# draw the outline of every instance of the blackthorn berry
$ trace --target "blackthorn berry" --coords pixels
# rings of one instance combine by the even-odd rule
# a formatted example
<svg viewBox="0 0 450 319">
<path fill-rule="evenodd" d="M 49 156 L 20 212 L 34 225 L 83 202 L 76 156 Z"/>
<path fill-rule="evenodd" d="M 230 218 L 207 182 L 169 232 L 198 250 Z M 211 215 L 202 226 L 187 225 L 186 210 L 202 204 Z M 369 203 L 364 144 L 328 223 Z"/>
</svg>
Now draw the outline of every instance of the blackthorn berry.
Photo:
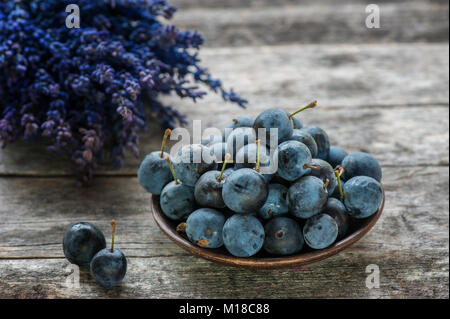
<svg viewBox="0 0 450 319">
<path fill-rule="evenodd" d="M 223 241 L 226 248 L 232 255 L 239 257 L 249 257 L 254 255 L 262 248 L 265 237 L 264 228 L 259 220 L 255 217 L 251 215 L 243 215 L 235 214 L 226 221 L 223 228 Z"/>
<path fill-rule="evenodd" d="M 226 206 L 235 212 L 243 214 L 257 213 L 260 208 L 262 207 L 266 200 L 268 195 L 268 187 L 264 178 L 262 175 L 253 169 L 248 168 L 244 168 L 233 171 L 226 179 L 222 191 L 222 196 Z"/>
<path fill-rule="evenodd" d="M 306 222 L 303 229 L 304 239 L 308 246 L 314 249 L 323 249 L 333 244 L 337 238 L 338 234 L 338 226 L 334 218 L 326 214 L 319 214 L 309 218 Z"/>
<path fill-rule="evenodd" d="M 357 176 L 346 181 L 343 189 L 344 195 L 344 203 L 347 209 L 348 214 L 359 219 L 369 217 L 377 212 L 382 202 L 383 194 L 381 186 L 379 182 L 373 178 L 366 176 Z"/>
<path fill-rule="evenodd" d="M 311 166 L 315 166 L 320 168 L 319 170 L 315 169 L 311 169 L 310 174 L 312 176 L 318 177 L 319 178 L 325 183 L 328 178 L 329 181 L 327 189 L 329 196 L 334 192 L 337 183 L 335 174 L 334 170 L 331 165 L 327 162 L 323 160 L 319 159 L 315 158 L 317 159 L 312 159 L 311 164 Z"/>
<path fill-rule="evenodd" d="M 108 288 L 115 286 L 121 283 L 124 278 L 126 274 L 127 268 L 127 260 L 124 254 L 118 249 L 114 249 L 115 222 L 114 220 L 111 222 L 113 230 L 111 249 L 104 249 L 98 252 L 93 258 L 90 264 L 90 268 L 91 274 L 96 281 L 101 285 Z"/>
<path fill-rule="evenodd" d="M 338 239 L 343 238 L 347 232 L 349 227 L 349 217 L 345 205 L 339 200 L 335 198 L 329 198 L 322 212 L 329 215 L 334 218 L 338 226 Z"/>
<path fill-rule="evenodd" d="M 201 247 L 208 248 L 217 248 L 223 246 L 223 239 L 222 232 L 225 222 L 225 218 L 223 214 L 216 210 L 208 208 L 200 208 L 192 213 L 188 218 L 186 222 L 186 234 L 191 242 Z"/>
<path fill-rule="evenodd" d="M 262 207 L 258 210 L 258 216 L 264 219 L 270 219 L 270 218 L 282 215 L 287 214 L 289 210 L 288 205 L 287 196 L 288 192 L 288 188 L 280 184 L 268 184 L 268 196 L 266 201 Z"/>
<path fill-rule="evenodd" d="M 87 268 L 95 254 L 106 247 L 106 242 L 103 233 L 96 227 L 92 224 L 87 222 L 77 222 L 72 225 L 66 230 L 63 241 L 63 249 L 65 257 L 72 263 L 78 265 L 78 266 Z"/>
<path fill-rule="evenodd" d="M 194 187 L 199 177 L 204 173 L 208 171 L 217 169 L 217 163 L 209 148 L 200 144 L 191 144 L 183 147 L 178 151 L 173 159 L 173 166 L 176 176 L 182 181 L 184 185 Z"/>
<path fill-rule="evenodd" d="M 288 193 L 288 198 L 289 212 L 295 216 L 301 218 L 308 218 L 321 212 L 327 201 L 328 193 L 326 189 L 324 189 L 324 183 L 319 178 L 312 176 L 304 176 L 290 186 Z"/>
<path fill-rule="evenodd" d="M 326 132 L 322 129 L 318 127 L 314 126 L 309 126 L 304 129 L 315 139 L 318 148 L 318 152 L 316 157 L 320 159 L 327 160 L 330 149 L 330 145 L 329 138 Z"/>
<path fill-rule="evenodd" d="M 333 168 L 335 168 L 340 165 L 341 165 L 343 160 L 348 154 L 343 148 L 336 146 L 331 146 L 330 149 L 327 160 Z"/>
<path fill-rule="evenodd" d="M 169 183 L 172 179 L 168 164 L 165 160 L 165 157 L 169 156 L 169 154 L 165 153 L 164 150 L 167 138 L 171 131 L 169 129 L 165 132 L 161 148 L 161 151 L 157 151 L 149 153 L 143 160 L 140 165 L 137 174 L 139 182 L 144 189 L 151 193 L 155 195 L 160 195 L 162 190 L 165 185 Z"/>
<path fill-rule="evenodd" d="M 303 247 L 304 241 L 302 232 L 298 223 L 292 219 L 287 217 L 276 217 L 268 222 L 264 227 L 265 233 L 264 250 L 271 254 L 282 255 L 290 255 L 299 252 Z"/>
<path fill-rule="evenodd" d="M 346 181 L 353 177 L 360 176 L 366 176 L 371 177 L 380 182 L 382 177 L 382 171 L 380 166 L 377 160 L 371 155 L 367 153 L 361 152 L 355 152 L 345 157 L 342 162 L 342 166 L 345 171 L 343 177 Z"/>
<path fill-rule="evenodd" d="M 229 135 L 226 142 L 227 144 L 227 151 L 231 154 L 233 158 L 235 158 L 238 150 L 248 144 L 255 143 L 256 141 L 256 134 L 253 128 L 245 127 L 239 127 L 232 131 Z"/>
<path fill-rule="evenodd" d="M 304 175 L 309 173 L 310 169 L 305 167 L 306 164 L 310 163 L 312 159 L 311 154 L 307 146 L 300 142 L 291 140 L 281 143 L 275 151 L 273 157 L 274 163 L 278 164 L 277 174 L 284 179 L 290 181 L 294 181 Z"/>
<path fill-rule="evenodd" d="M 291 140 L 295 140 L 304 144 L 308 147 L 311 153 L 311 155 L 314 159 L 317 155 L 318 151 L 317 145 L 314 139 L 306 130 L 302 129 L 294 129 L 291 138 Z"/>
<path fill-rule="evenodd" d="M 202 175 L 197 182 L 194 190 L 194 194 L 196 201 L 199 205 L 203 207 L 222 208 L 226 207 L 222 197 L 222 189 L 225 182 L 226 177 L 234 171 L 232 170 L 225 170 L 227 161 L 230 159 L 230 154 L 227 154 L 224 164 L 221 172 L 217 171 L 209 171 Z"/>
</svg>

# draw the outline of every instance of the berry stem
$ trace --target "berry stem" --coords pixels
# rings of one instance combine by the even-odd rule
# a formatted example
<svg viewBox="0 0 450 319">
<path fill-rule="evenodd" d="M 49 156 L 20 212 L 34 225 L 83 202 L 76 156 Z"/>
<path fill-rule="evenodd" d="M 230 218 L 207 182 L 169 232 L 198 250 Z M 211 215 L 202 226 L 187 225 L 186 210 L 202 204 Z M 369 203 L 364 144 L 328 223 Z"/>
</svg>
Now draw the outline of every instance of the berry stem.
<svg viewBox="0 0 450 319">
<path fill-rule="evenodd" d="M 112 232 L 111 248 L 111 252 L 114 252 L 114 246 L 115 238 L 116 224 L 115 220 L 111 220 Z"/>
<path fill-rule="evenodd" d="M 344 201 L 344 194 L 342 188 L 341 180 L 341 176 L 344 172 L 345 171 L 343 167 L 342 166 L 338 166 L 335 171 L 335 173 L 337 180 L 339 191 L 340 193 L 341 201 Z"/>
<path fill-rule="evenodd" d="M 316 170 L 321 170 L 321 167 L 320 166 L 316 166 L 308 164 L 304 164 L 303 167 L 303 169 L 307 169 L 308 168 Z"/>
<path fill-rule="evenodd" d="M 260 139 L 256 140 L 257 150 L 257 154 L 256 165 L 255 170 L 258 172 L 260 172 L 260 140 L 258 140 Z"/>
<path fill-rule="evenodd" d="M 186 224 L 187 226 L 186 222 L 181 222 L 183 223 L 178 224 L 176 228 L 176 231 L 180 233 L 185 233 L 186 231 Z"/>
<path fill-rule="evenodd" d="M 289 120 L 290 119 L 297 114 L 307 109 L 313 108 L 317 106 L 317 100 L 316 100 L 312 102 L 306 106 L 288 115 Z"/>
<path fill-rule="evenodd" d="M 169 166 L 171 172 L 173 176 L 175 183 L 175 184 L 179 184 L 179 182 L 176 176 L 170 160 L 168 156 L 166 156 L 165 159 Z"/>
<path fill-rule="evenodd" d="M 170 129 L 166 129 L 166 131 L 165 131 L 161 147 L 161 150 L 160 157 L 163 158 L 164 151 L 166 144 L 167 139 L 169 135 L 170 135 L 172 131 Z"/>
<path fill-rule="evenodd" d="M 327 178 L 325 183 L 324 184 L 323 188 L 325 191 L 328 187 L 330 183 L 330 179 Z"/>
<path fill-rule="evenodd" d="M 224 163 L 223 163 L 220 175 L 219 176 L 216 180 L 220 182 L 223 178 L 223 174 L 226 167 L 226 165 L 228 161 L 231 157 L 231 156 L 228 152 L 225 157 Z"/>
</svg>

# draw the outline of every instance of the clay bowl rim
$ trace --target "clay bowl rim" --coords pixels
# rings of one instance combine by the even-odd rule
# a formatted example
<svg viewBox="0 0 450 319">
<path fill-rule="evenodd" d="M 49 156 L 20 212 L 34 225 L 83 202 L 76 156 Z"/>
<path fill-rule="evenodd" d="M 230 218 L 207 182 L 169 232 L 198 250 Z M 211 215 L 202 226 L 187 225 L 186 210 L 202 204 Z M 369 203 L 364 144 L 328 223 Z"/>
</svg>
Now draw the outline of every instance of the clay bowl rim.
<svg viewBox="0 0 450 319">
<path fill-rule="evenodd" d="M 300 254 L 281 257 L 257 257 L 243 258 L 237 257 L 213 250 L 199 247 L 193 244 L 185 237 L 178 233 L 161 211 L 159 203 L 159 196 L 153 195 L 151 201 L 151 207 L 153 218 L 161 230 L 173 241 L 179 246 L 197 256 L 207 260 L 226 265 L 237 267 L 253 269 L 266 269 L 289 268 L 302 266 L 316 262 L 333 256 L 357 242 L 369 232 L 377 222 L 383 211 L 385 202 L 385 195 L 384 188 L 382 188 L 383 193 L 382 202 L 378 211 L 373 215 L 367 219 L 366 224 L 349 235 L 342 239 L 336 242 L 331 246 L 321 250 L 312 251 Z"/>
</svg>

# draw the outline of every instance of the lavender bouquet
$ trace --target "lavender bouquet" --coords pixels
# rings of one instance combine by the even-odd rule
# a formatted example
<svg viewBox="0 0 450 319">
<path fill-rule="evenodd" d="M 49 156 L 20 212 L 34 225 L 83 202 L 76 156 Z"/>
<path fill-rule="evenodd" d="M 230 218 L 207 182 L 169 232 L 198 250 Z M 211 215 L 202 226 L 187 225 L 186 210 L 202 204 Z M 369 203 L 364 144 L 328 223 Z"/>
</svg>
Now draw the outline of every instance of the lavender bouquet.
<svg viewBox="0 0 450 319">
<path fill-rule="evenodd" d="M 59 154 L 68 154 L 75 164 L 78 178 L 86 185 L 92 178 L 94 169 L 107 155 L 116 167 L 122 167 L 126 148 L 138 156 L 138 132 L 148 125 L 161 125 L 168 128 L 185 123 L 185 116 L 173 107 L 161 104 L 158 100 L 159 95 L 175 93 L 182 98 L 189 98 L 195 101 L 206 94 L 197 84 L 202 84 L 222 96 L 224 100 L 233 102 L 243 107 L 248 102 L 241 98 L 232 90 L 226 91 L 219 80 L 212 78 L 208 70 L 199 65 L 198 51 L 203 42 L 201 35 L 196 32 L 178 30 L 175 26 L 161 23 L 161 17 L 170 19 L 177 10 L 163 0 L 0 0 L 0 138 L 3 147 L 19 139 L 35 141 L 44 136 L 51 140 L 49 149 Z M 80 28 L 67 28 L 66 6 L 76 4 L 80 9 Z M 161 123 L 149 123 L 147 116 L 150 112 Z"/>
</svg>

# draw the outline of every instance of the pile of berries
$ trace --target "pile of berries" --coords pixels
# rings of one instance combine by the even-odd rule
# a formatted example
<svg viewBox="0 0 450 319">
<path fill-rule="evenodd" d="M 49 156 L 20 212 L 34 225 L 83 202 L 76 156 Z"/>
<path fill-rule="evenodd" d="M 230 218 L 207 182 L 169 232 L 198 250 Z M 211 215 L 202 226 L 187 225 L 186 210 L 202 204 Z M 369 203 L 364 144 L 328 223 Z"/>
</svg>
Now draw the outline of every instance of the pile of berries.
<svg viewBox="0 0 450 319">
<path fill-rule="evenodd" d="M 224 246 L 229 253 L 238 257 L 250 257 L 263 250 L 271 255 L 292 255 L 304 249 L 323 249 L 346 236 L 358 222 L 373 215 L 379 210 L 383 197 L 383 191 L 380 183 L 382 174 L 380 165 L 370 154 L 359 152 L 348 154 L 342 147 L 330 146 L 329 137 L 325 131 L 315 126 L 304 127 L 294 116 L 301 111 L 313 108 L 317 105 L 316 101 L 291 114 L 281 109 L 266 109 L 254 119 L 248 116 L 242 116 L 233 120 L 220 136 L 210 136 L 198 144 L 187 145 L 179 149 L 173 157 L 164 151 L 165 142 L 171 130 L 166 131 L 161 150 L 150 153 L 143 160 L 138 170 L 138 179 L 143 188 L 154 195 L 160 195 L 160 208 L 167 218 L 178 223 L 177 230 L 186 234 L 191 242 L 203 248 L 217 248 Z M 274 137 L 271 131 L 276 131 L 279 135 Z"/>
<path fill-rule="evenodd" d="M 127 260 L 124 254 L 118 249 L 114 249 L 114 243 L 116 223 L 113 219 L 111 222 L 112 230 L 112 241 L 110 250 L 106 248 L 106 241 L 104 235 L 97 227 L 90 223 L 86 222 L 77 222 L 70 226 L 66 231 L 63 241 L 63 246 L 64 254 L 70 262 L 84 268 L 90 269 L 91 274 L 96 281 L 101 285 L 108 288 L 115 286 L 121 283 L 126 274 L 127 268 Z"/>
</svg>

